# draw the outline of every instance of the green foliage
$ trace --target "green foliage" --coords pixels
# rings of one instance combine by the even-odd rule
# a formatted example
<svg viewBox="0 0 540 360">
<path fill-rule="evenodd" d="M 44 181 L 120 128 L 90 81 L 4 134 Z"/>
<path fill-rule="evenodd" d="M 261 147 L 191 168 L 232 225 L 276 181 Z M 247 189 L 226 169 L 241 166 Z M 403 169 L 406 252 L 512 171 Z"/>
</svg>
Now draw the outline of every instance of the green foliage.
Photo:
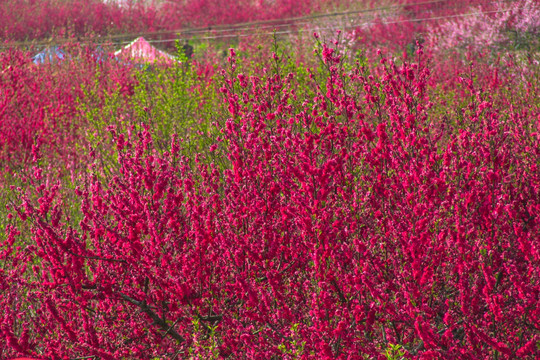
<svg viewBox="0 0 540 360">
<path fill-rule="evenodd" d="M 298 330 L 300 323 L 292 324 L 290 331 L 290 336 L 283 339 L 282 343 L 278 345 L 278 349 L 285 355 L 289 355 L 289 358 L 296 359 L 300 359 L 304 353 L 304 350 L 306 343 L 305 341 L 301 341 L 301 337 Z"/>
<path fill-rule="evenodd" d="M 387 360 L 400 360 L 405 359 L 406 352 L 401 345 L 397 344 L 393 344 L 389 343 L 387 349 L 386 349 L 384 354 Z"/>
<path fill-rule="evenodd" d="M 208 325 L 200 320 L 200 319 L 196 317 L 192 319 L 193 335 L 193 342 L 189 349 L 189 353 L 193 359 L 220 359 L 218 337 L 217 333 L 218 325 Z"/>
</svg>

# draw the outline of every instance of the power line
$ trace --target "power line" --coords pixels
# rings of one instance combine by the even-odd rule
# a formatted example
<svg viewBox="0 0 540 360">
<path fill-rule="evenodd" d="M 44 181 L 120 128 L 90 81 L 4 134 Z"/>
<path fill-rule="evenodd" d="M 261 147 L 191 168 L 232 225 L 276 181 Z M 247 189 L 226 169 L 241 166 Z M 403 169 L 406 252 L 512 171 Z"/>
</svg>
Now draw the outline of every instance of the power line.
<svg viewBox="0 0 540 360">
<path fill-rule="evenodd" d="M 460 14 L 448 16 L 434 17 L 424 18 L 410 19 L 395 21 L 380 22 L 385 25 L 390 24 L 404 23 L 407 22 L 421 22 L 426 21 L 447 19 L 459 17 L 464 17 L 473 15 L 486 14 L 507 12 L 513 9 L 506 9 L 504 10 L 497 10 L 491 11 L 470 13 L 464 14 Z M 215 39 L 230 37 L 247 37 L 255 35 L 270 35 L 274 34 L 274 33 L 278 35 L 283 34 L 289 34 L 294 32 L 289 30 L 287 31 L 269 32 L 260 34 L 246 35 L 244 34 L 216 36 L 210 37 L 204 37 L 200 40 Z M 359 26 L 366 25 L 375 24 L 376 22 L 372 21 L 359 24 L 351 25 L 343 27 L 337 27 L 317 28 L 317 30 L 340 30 L 351 29 L 355 28 Z M 160 42 L 172 41 L 173 40 L 156 40 Z M 521 8 L 517 8 L 516 10 L 523 9 Z"/>
<path fill-rule="evenodd" d="M 384 21 L 380 23 L 385 25 L 401 23 L 412 22 L 418 22 L 447 19 L 470 16 L 474 15 L 500 13 L 511 11 L 513 9 L 505 9 L 503 10 L 497 10 L 481 12 L 476 12 L 436 17 L 409 19 L 394 21 Z M 293 30 L 286 30 L 282 31 L 275 31 L 262 33 L 248 34 L 227 34 L 223 35 L 202 37 L 194 40 L 206 40 L 241 37 L 257 36 L 270 35 L 274 34 L 279 35 L 286 34 L 290 34 L 294 32 Z M 316 28 L 316 30 L 339 30 L 352 29 L 361 26 L 375 24 L 375 21 L 371 21 L 358 24 L 350 25 L 343 27 L 336 27 Z M 186 39 L 173 38 L 172 39 L 152 40 L 146 40 L 150 43 L 159 43 L 170 42 L 178 40 L 184 40 Z M 119 45 L 122 43 L 113 43 L 110 45 Z M 523 8 L 518 8 L 514 10 L 519 10 Z"/>
<path fill-rule="evenodd" d="M 212 32 L 222 33 L 236 31 L 242 31 L 251 30 L 253 26 L 264 25 L 263 28 L 278 27 L 286 27 L 294 25 L 301 25 L 306 23 L 305 20 L 309 20 L 366 13 L 395 9 L 406 7 L 423 6 L 440 3 L 448 3 L 448 0 L 432 0 L 408 4 L 400 4 L 382 7 L 330 13 L 326 14 L 318 14 L 296 17 L 248 22 L 236 24 L 224 25 L 208 26 L 189 29 L 165 30 L 150 32 L 127 33 L 107 36 L 110 40 L 127 38 L 148 37 L 165 34 L 189 35 Z M 14 42 L 10 44 L 0 46 L 5 48 L 11 46 L 27 46 L 31 45 L 38 46 L 46 46 L 51 45 L 51 42 L 46 43 L 42 42 L 37 44 L 30 41 Z M 91 38 L 84 38 L 78 43 L 96 43 L 95 39 Z M 132 41 L 120 42 L 118 41 L 111 44 L 126 44 Z M 61 42 L 64 43 L 70 43 L 69 39 Z M 295 22 L 304 21 L 303 23 L 295 24 Z"/>
<path fill-rule="evenodd" d="M 405 6 L 411 7 L 414 6 L 425 5 L 448 2 L 448 0 L 432 0 L 409 4 L 400 4 L 382 7 L 364 9 L 330 13 L 324 14 L 316 14 L 297 17 L 282 18 L 278 19 L 263 20 L 234 24 L 205 26 L 188 29 L 168 30 L 155 31 L 155 32 L 124 34 L 113 35 L 109 38 L 120 38 L 128 36 L 134 37 L 158 35 L 162 34 L 177 33 L 179 34 L 184 33 L 191 34 L 211 31 L 214 32 L 223 32 L 243 30 L 249 30 L 253 28 L 253 26 L 280 23 L 286 23 L 287 26 L 297 21 L 310 20 L 320 18 L 349 15 L 395 9 Z"/>
<path fill-rule="evenodd" d="M 151 40 L 145 39 L 150 43 L 164 43 L 187 40 L 196 41 L 213 40 L 231 38 L 237 38 L 253 36 L 265 36 L 274 34 L 278 35 L 291 34 L 296 30 L 281 30 L 283 31 L 260 32 L 252 34 L 224 34 L 212 36 L 206 36 L 194 38 L 181 38 L 177 37 L 166 39 Z M 507 12 L 513 10 L 509 8 L 510 9 L 475 12 L 442 16 L 421 18 L 407 19 L 392 21 L 384 21 L 378 22 L 384 25 L 411 22 L 419 22 L 439 20 L 471 16 L 482 14 L 489 14 Z M 332 17 L 347 14 L 367 12 L 375 11 L 375 9 L 365 9 L 361 11 L 355 11 L 317 15 L 289 19 L 301 19 L 324 18 Z M 342 27 L 337 27 L 315 28 L 318 30 L 338 30 L 336 29 L 346 30 L 377 23 L 375 20 L 361 23 L 349 25 Z M 102 43 L 90 42 L 77 42 L 77 44 L 87 44 L 116 46 L 121 45 L 126 45 L 133 41 L 118 41 L 116 42 L 106 42 Z M 289 27 L 293 25 L 302 25 L 313 24 L 310 22 L 303 22 L 299 23 L 288 23 L 278 24 L 274 26 L 265 26 L 260 28 L 274 28 Z M 444 2 L 447 0 L 437 0 L 433 1 L 411 4 L 406 6 L 412 6 Z M 222 29 L 221 32 L 230 31 L 242 31 L 249 30 L 252 28 L 236 28 Z M 50 43 L 43 43 L 41 44 L 31 44 L 35 46 L 50 46 Z M 398 6 L 389 6 L 391 7 L 378 8 L 377 10 L 394 8 Z M 241 25 L 256 24 L 257 23 L 245 23 Z M 1 47 L 8 47 L 11 45 L 5 45 Z M 524 8 L 517 8 L 514 10 L 519 10 Z M 123 35 L 126 37 L 129 35 Z"/>
</svg>

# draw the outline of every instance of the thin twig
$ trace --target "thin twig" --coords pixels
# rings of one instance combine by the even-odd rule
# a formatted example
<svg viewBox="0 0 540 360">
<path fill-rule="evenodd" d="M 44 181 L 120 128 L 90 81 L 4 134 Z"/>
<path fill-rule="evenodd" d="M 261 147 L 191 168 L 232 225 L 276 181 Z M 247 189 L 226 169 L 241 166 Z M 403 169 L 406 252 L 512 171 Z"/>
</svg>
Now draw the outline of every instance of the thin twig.
<svg viewBox="0 0 540 360">
<path fill-rule="evenodd" d="M 122 293 L 118 293 L 121 298 L 139 307 L 141 311 L 147 314 L 154 322 L 156 324 L 164 331 L 165 331 L 165 335 L 169 335 L 176 340 L 180 342 L 185 342 L 185 338 L 180 335 L 176 330 L 172 329 L 166 321 L 161 318 L 147 305 L 145 301 L 140 301 L 132 298 Z"/>
<path fill-rule="evenodd" d="M 337 283 L 333 278 L 330 282 L 332 284 L 336 291 L 341 302 L 344 304 L 348 301 L 347 300 L 339 287 Z"/>
<path fill-rule="evenodd" d="M 164 337 L 165 337 L 169 334 L 171 330 L 173 330 L 175 325 L 179 322 L 181 318 L 178 318 L 167 330 L 163 336 Z"/>
<path fill-rule="evenodd" d="M 269 323 L 267 323 L 268 326 L 283 339 L 290 341 L 291 339 L 292 338 L 283 335 L 276 327 Z"/>
</svg>

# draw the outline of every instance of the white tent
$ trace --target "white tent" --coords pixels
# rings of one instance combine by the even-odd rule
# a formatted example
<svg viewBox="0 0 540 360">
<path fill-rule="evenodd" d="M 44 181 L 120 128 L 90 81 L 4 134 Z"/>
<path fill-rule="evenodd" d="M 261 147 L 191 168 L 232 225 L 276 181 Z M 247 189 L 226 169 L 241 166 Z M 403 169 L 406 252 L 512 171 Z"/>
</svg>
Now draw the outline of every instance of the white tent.
<svg viewBox="0 0 540 360">
<path fill-rule="evenodd" d="M 178 60 L 175 57 L 165 52 L 158 49 L 153 46 L 146 40 L 142 37 L 139 37 L 132 42 L 121 49 L 115 52 L 115 56 L 119 58 L 128 59 L 145 62 L 160 62 L 171 63 Z"/>
</svg>

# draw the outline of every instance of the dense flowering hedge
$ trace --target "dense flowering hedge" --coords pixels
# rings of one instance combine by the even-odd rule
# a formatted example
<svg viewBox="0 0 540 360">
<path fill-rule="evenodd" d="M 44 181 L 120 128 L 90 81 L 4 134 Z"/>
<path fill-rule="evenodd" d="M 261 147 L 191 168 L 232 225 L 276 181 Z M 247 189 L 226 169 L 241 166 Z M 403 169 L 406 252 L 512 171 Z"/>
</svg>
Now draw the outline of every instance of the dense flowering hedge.
<svg viewBox="0 0 540 360">
<path fill-rule="evenodd" d="M 107 130 L 114 156 L 94 151 L 93 144 L 88 144 L 88 169 L 71 182 L 57 177 L 35 139 L 21 188 L 12 187 L 0 259 L 1 356 L 125 358 L 320 358 L 503 359 L 539 357 L 540 247 L 538 214 L 540 210 L 538 68 L 533 62 L 526 66 L 536 76 L 525 83 L 510 76 L 493 77 L 493 70 L 477 73 L 474 65 L 464 69 L 443 92 L 437 89 L 421 45 L 412 61 L 390 60 L 379 54 L 376 64 L 363 57 L 346 64 L 337 50 L 318 42 L 319 66 L 308 68 L 293 64 L 276 48 L 264 68 L 249 68 L 231 48 L 227 66 L 214 78 L 224 104 L 204 121 L 190 123 L 198 132 L 167 137 L 157 133 L 152 108 L 146 108 L 131 122 L 115 122 Z M 198 87 L 186 82 L 182 92 Z M 193 145 L 195 135 L 207 140 Z"/>
</svg>

